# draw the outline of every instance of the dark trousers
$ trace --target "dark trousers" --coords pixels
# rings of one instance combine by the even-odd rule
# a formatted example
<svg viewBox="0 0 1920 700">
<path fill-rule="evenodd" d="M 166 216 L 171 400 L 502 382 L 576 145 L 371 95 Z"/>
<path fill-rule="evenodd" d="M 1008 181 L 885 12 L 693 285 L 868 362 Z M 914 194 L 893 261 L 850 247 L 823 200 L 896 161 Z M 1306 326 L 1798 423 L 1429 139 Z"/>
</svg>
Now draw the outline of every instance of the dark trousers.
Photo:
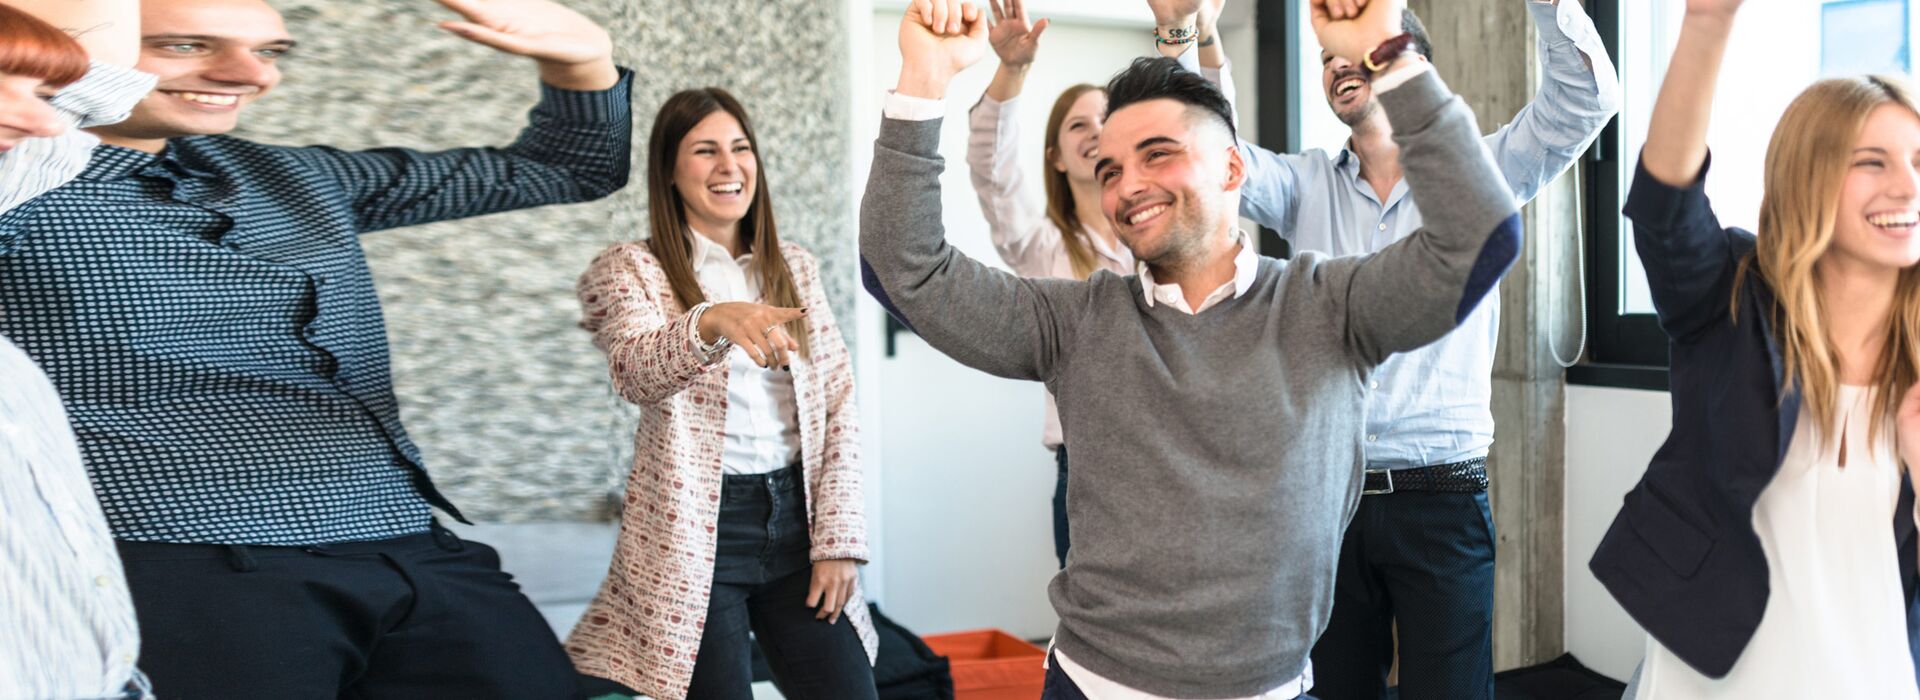
<svg viewBox="0 0 1920 700">
<path fill-rule="evenodd" d="M 1049 652 L 1048 668 L 1041 700 L 1090 700 L 1087 696 L 1060 667 L 1056 657 Z M 1315 700 L 1314 695 L 1299 695 L 1297 700 Z"/>
<path fill-rule="evenodd" d="M 1053 527 L 1055 548 L 1060 567 L 1064 569 L 1070 544 L 1068 516 L 1066 509 L 1066 500 L 1068 477 L 1068 458 L 1067 447 L 1063 444 L 1056 449 L 1056 458 L 1058 469 L 1056 488 L 1052 499 L 1053 513 Z"/>
<path fill-rule="evenodd" d="M 156 695 L 169 700 L 427 698 L 567 699 L 581 697 L 576 672 L 549 626 L 500 566 L 496 551 L 482 543 L 462 541 L 436 524 L 433 532 L 388 540 L 298 547 L 236 546 L 118 542 L 142 635 L 140 667 L 152 678 Z"/>
<path fill-rule="evenodd" d="M 1399 492 L 1363 496 L 1345 536 L 1338 563 L 1334 606 L 1329 625 L 1312 652 L 1316 695 L 1327 700 L 1376 700 L 1387 697 L 1387 677 L 1394 657 L 1393 626 L 1397 621 L 1399 668 L 1398 697 L 1404 700 L 1491 700 L 1493 692 L 1491 629 L 1495 568 L 1494 530 L 1486 493 Z"/>
<path fill-rule="evenodd" d="M 800 472 L 796 466 L 770 475 L 724 476 L 714 579 L 706 622 L 688 695 L 689 700 L 749 700 L 752 696 L 751 646 L 757 639 L 782 694 L 793 700 L 877 700 L 872 667 L 856 631 L 845 614 L 833 624 L 815 618 L 816 609 L 805 606 L 811 581 L 810 538 Z"/>
</svg>

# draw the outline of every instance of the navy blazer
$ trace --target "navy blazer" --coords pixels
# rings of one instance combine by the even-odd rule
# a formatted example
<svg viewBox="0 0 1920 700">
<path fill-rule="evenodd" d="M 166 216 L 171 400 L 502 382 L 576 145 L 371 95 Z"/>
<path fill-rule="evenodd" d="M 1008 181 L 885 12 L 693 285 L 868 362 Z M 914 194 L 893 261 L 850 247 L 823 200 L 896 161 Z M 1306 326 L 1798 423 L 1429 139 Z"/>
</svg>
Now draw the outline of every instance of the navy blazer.
<svg viewBox="0 0 1920 700">
<path fill-rule="evenodd" d="M 1697 180 L 1683 189 L 1663 184 L 1639 167 L 1623 213 L 1630 219 L 1661 327 L 1669 337 L 1672 430 L 1617 515 L 1590 562 L 1591 571 L 1640 625 L 1675 655 L 1706 676 L 1724 678 L 1744 650 L 1762 618 L 1769 593 L 1768 562 L 1752 523 L 1753 506 L 1781 465 L 1797 424 L 1801 397 L 1783 384 L 1782 361 L 1769 316 L 1774 300 L 1772 289 L 1751 269 L 1740 283 L 1737 316 L 1730 312 L 1738 264 L 1755 249 L 1754 233 L 1720 226 L 1704 193 L 1705 163 Z M 1916 544 L 1911 483 L 1904 477 L 1893 526 L 1906 603 L 1910 639 L 1915 639 Z"/>
</svg>

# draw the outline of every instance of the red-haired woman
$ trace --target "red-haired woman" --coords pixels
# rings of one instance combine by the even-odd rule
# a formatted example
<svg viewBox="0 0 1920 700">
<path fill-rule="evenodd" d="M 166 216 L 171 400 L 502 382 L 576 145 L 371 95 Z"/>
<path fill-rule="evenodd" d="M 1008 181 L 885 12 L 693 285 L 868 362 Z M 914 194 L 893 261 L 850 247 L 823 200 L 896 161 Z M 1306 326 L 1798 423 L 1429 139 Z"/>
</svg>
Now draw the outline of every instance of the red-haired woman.
<svg viewBox="0 0 1920 700">
<path fill-rule="evenodd" d="M 154 77 L 132 70 L 138 43 L 138 3 L 134 0 L 37 0 L 0 5 L 0 156 L 0 212 L 7 211 L 74 178 L 86 166 L 97 139 L 77 129 L 120 121 L 153 86 Z M 58 27 L 87 27 L 77 41 Z"/>
<path fill-rule="evenodd" d="M 566 644 L 580 670 L 662 700 L 751 697 L 751 644 L 758 640 L 782 694 L 795 700 L 858 700 L 877 697 L 871 667 L 876 641 L 858 586 L 856 567 L 868 559 L 851 363 L 822 288 L 818 263 L 802 247 L 780 241 L 756 139 L 744 108 L 724 90 L 709 88 L 676 93 L 659 110 L 648 144 L 650 240 L 616 244 L 598 256 L 577 285 L 587 328 L 607 358 L 619 394 L 642 409 L 616 553 L 608 577 Z"/>
<path fill-rule="evenodd" d="M 0 698 L 107 698 L 134 700 L 150 697 L 145 679 L 135 668 L 140 643 L 133 605 L 105 518 L 91 485 L 61 400 L 45 375 L 24 352 L 0 336 L 0 456 L 0 639 L 8 640 L 0 657 Z M 139 14 L 132 1 L 47 0 L 18 7 L 0 4 L 0 215 L 72 179 L 85 166 L 96 140 L 73 127 L 111 121 L 114 114 L 124 115 L 151 87 L 153 78 L 98 60 L 106 56 L 131 65 Z M 56 26 L 101 27 L 83 46 Z M 0 254 L 6 253 L 12 239 L 0 235 Z M 89 51 L 97 58 L 89 70 Z"/>
</svg>

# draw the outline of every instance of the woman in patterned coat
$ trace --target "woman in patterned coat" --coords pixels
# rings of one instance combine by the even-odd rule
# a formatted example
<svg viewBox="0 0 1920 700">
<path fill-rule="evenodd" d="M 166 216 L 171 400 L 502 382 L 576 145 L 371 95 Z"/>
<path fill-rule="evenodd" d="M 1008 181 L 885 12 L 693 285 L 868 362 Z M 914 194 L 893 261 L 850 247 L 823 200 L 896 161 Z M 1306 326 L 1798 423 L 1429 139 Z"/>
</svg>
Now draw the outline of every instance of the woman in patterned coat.
<svg viewBox="0 0 1920 700">
<path fill-rule="evenodd" d="M 750 645 L 757 639 L 784 695 L 795 700 L 875 698 L 871 664 L 877 644 L 857 582 L 857 567 L 868 559 L 851 360 L 821 287 L 818 262 L 800 246 L 780 243 L 751 125 L 740 103 L 720 89 L 708 88 L 677 93 L 661 107 L 649 141 L 650 240 L 617 244 L 598 255 L 577 285 L 586 327 L 609 360 L 612 380 L 621 397 L 642 407 L 619 540 L 607 579 L 566 643 L 579 670 L 661 700 L 750 697 Z"/>
</svg>

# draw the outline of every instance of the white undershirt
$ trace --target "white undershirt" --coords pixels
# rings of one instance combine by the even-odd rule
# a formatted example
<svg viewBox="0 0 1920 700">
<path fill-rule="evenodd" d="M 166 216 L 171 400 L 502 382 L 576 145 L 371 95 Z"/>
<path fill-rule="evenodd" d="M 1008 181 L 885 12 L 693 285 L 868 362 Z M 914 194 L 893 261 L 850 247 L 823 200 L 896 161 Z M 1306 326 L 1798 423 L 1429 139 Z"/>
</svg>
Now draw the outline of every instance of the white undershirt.
<svg viewBox="0 0 1920 700">
<path fill-rule="evenodd" d="M 1892 525 L 1901 486 L 1900 464 L 1894 452 L 1892 422 L 1882 424 L 1870 443 L 1868 437 L 1875 393 L 1866 387 L 1842 386 L 1838 397 L 1834 428 L 1826 433 L 1841 439 L 1816 439 L 1811 412 L 1802 410 L 1786 458 L 1755 504 L 1752 522 L 1768 561 L 1770 594 L 1759 626 L 1729 673 L 1722 679 L 1706 678 L 1650 637 L 1638 699 L 1713 700 L 1743 698 L 1873 698 L 1877 700 L 1916 700 L 1920 695 L 1908 646 L 1901 582 Z M 1847 454 L 1844 468 L 1838 459 L 1842 444 Z"/>
<path fill-rule="evenodd" d="M 726 421 L 722 455 L 722 474 L 738 475 L 765 474 L 783 469 L 798 459 L 801 448 L 793 376 L 789 370 L 759 368 L 744 349 L 730 344 L 727 353 L 728 372 Z M 691 261 L 697 280 L 711 303 L 742 302 L 764 303 L 751 252 L 733 259 L 727 250 L 699 233 L 692 233 Z M 794 365 L 805 360 L 796 353 L 790 356 Z"/>
</svg>

